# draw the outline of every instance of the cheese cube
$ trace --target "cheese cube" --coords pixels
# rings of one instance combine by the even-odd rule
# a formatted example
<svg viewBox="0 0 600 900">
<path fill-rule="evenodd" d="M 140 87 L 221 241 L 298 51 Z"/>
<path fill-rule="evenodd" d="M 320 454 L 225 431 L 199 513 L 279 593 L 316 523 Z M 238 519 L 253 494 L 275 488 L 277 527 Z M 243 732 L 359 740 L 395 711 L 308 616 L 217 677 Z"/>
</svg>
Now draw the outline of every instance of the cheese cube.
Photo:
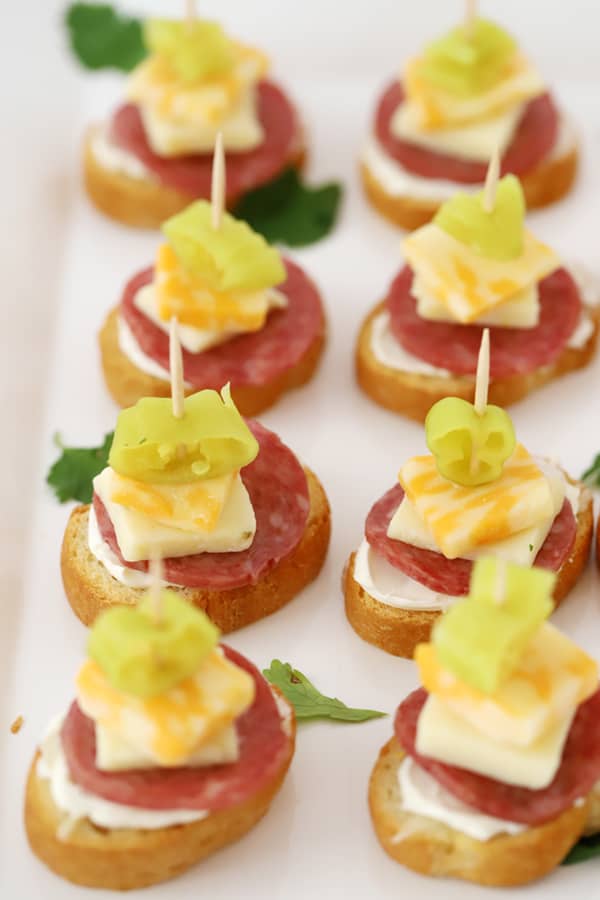
<svg viewBox="0 0 600 900">
<path fill-rule="evenodd" d="M 415 108 L 414 116 L 416 122 L 424 132 L 458 126 L 473 122 L 481 122 L 543 94 L 545 90 L 544 82 L 537 71 L 522 54 L 516 53 L 511 66 L 503 79 L 486 91 L 469 96 L 458 96 L 431 84 L 422 76 L 420 58 L 413 58 L 407 65 L 404 78 L 409 103 Z"/>
<path fill-rule="evenodd" d="M 123 505 L 113 499 L 116 483 L 116 473 L 108 467 L 94 479 L 94 490 L 102 501 L 112 522 L 121 554 L 126 561 L 135 562 L 159 557 L 163 558 L 187 556 L 203 552 L 229 552 L 247 549 L 252 543 L 256 530 L 256 521 L 250 497 L 239 475 L 234 478 L 216 525 L 210 530 L 197 524 L 201 520 L 206 522 L 210 515 L 206 506 L 201 507 L 200 500 L 205 501 L 206 497 L 198 494 L 193 505 L 188 495 L 188 505 L 171 501 L 171 508 L 178 511 L 179 519 L 174 512 L 172 521 L 185 524 L 185 528 L 170 524 L 167 501 L 160 507 L 162 492 L 168 497 L 168 488 L 162 486 L 156 505 L 152 507 L 152 515 Z M 116 493 L 129 503 L 133 502 L 133 495 L 124 496 Z M 137 499 L 141 505 L 149 497 L 140 495 Z M 190 516 L 184 518 L 184 512 Z"/>
<path fill-rule="evenodd" d="M 415 658 L 424 687 L 460 719 L 493 741 L 500 741 L 520 746 L 530 746 L 564 721 L 572 716 L 577 706 L 594 693 L 598 686 L 598 667 L 595 661 L 551 624 L 545 622 L 531 638 L 516 668 L 508 679 L 502 682 L 494 695 L 486 694 L 460 680 L 441 664 L 434 643 L 422 644 L 417 647 Z"/>
<path fill-rule="evenodd" d="M 437 546 L 448 559 L 462 557 L 476 549 L 513 536 L 552 517 L 554 513 L 553 495 L 549 480 L 542 472 L 522 445 L 518 446 L 505 465 L 501 477 L 495 481 L 476 487 L 465 487 L 449 481 L 440 475 L 433 456 L 414 457 L 405 464 L 398 475 L 408 498 L 434 538 Z"/>
<path fill-rule="evenodd" d="M 403 241 L 403 250 L 405 258 L 428 293 L 447 309 L 452 321 L 466 324 L 478 320 L 481 316 L 547 276 L 559 266 L 559 258 L 553 250 L 537 240 L 530 232 L 524 229 L 522 254 L 515 260 L 500 261 L 477 255 L 466 245 L 457 240 L 435 224 L 431 223 L 417 230 Z"/>
<path fill-rule="evenodd" d="M 476 324 L 501 327 L 524 328 L 532 328 L 538 325 L 540 313 L 539 293 L 537 285 L 531 285 L 477 317 Z M 446 306 L 435 298 L 419 276 L 414 276 L 411 292 L 417 301 L 417 313 L 422 318 L 433 321 L 454 322 L 452 315 Z"/>
<path fill-rule="evenodd" d="M 546 788 L 553 779 L 559 767 L 563 749 L 571 724 L 574 712 L 567 716 L 537 741 L 525 747 L 489 738 L 457 716 L 445 702 L 430 694 L 418 719 L 416 750 L 421 755 L 492 778 L 504 783 L 534 789 Z"/>
<path fill-rule="evenodd" d="M 156 768 L 156 760 L 150 755 L 145 755 L 139 747 L 133 746 L 122 738 L 119 732 L 98 724 L 95 729 L 96 737 L 96 764 L 99 769 L 105 771 L 120 771 L 135 769 Z M 235 762 L 239 757 L 239 742 L 235 725 L 229 725 L 191 754 L 186 761 L 187 766 L 205 766 Z"/>
<path fill-rule="evenodd" d="M 121 693 L 112 687 L 97 664 L 89 659 L 81 668 L 76 681 L 78 702 L 83 712 L 140 756 L 162 766 L 186 765 L 202 747 L 215 740 L 253 701 L 255 693 L 254 680 L 250 675 L 225 658 L 220 650 L 216 648 L 202 663 L 196 674 L 162 695 L 145 699 Z"/>
</svg>

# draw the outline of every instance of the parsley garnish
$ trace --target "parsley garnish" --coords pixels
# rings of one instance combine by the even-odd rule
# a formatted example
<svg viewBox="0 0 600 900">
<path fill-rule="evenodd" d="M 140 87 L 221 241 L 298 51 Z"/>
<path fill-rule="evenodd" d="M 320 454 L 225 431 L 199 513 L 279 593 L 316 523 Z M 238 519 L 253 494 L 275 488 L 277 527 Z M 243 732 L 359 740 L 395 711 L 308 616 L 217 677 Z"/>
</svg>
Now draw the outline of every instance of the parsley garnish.
<svg viewBox="0 0 600 900">
<path fill-rule="evenodd" d="M 600 487 L 600 454 L 597 454 L 591 464 L 581 477 L 583 482 L 589 487 Z"/>
<path fill-rule="evenodd" d="M 75 448 L 65 447 L 62 443 L 59 435 L 55 435 L 55 443 L 62 451 L 60 456 L 51 467 L 46 479 L 61 503 L 71 500 L 76 500 L 82 503 L 87 503 L 91 502 L 93 491 L 92 480 L 106 467 L 114 433 L 110 432 L 105 436 L 104 441 L 100 446 L 89 448 Z"/>
<path fill-rule="evenodd" d="M 562 863 L 562 865 L 570 865 L 580 863 L 595 857 L 600 856 L 600 834 L 596 834 L 591 836 L 581 838 L 577 844 L 573 847 Z"/>
<path fill-rule="evenodd" d="M 338 183 L 329 183 L 316 188 L 307 187 L 302 183 L 296 170 L 291 167 L 271 182 L 246 194 L 234 210 L 236 216 L 247 221 L 251 227 L 262 234 L 270 242 L 279 242 L 294 248 L 317 242 L 331 231 L 336 220 L 342 189 Z"/>
<path fill-rule="evenodd" d="M 290 664 L 274 659 L 271 663 L 269 668 L 264 670 L 263 674 L 268 681 L 279 689 L 293 706 L 298 719 L 332 719 L 348 722 L 361 722 L 388 715 L 376 710 L 350 708 L 338 699 L 324 696 L 301 672 L 292 668 Z"/>
<path fill-rule="evenodd" d="M 140 20 L 120 15 L 108 4 L 74 3 L 68 7 L 65 17 L 65 23 L 68 29 L 71 48 L 81 64 L 88 69 L 115 69 L 125 72 L 132 70 L 147 54 L 142 35 L 142 24 Z"/>
</svg>

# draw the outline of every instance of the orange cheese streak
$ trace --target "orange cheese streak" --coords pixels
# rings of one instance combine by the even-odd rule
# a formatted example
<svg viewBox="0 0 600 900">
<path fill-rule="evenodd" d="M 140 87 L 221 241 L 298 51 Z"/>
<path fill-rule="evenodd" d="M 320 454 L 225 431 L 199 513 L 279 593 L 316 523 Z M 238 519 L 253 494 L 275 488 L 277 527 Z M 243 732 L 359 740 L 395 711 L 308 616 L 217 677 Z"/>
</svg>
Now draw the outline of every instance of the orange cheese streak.
<svg viewBox="0 0 600 900">
<path fill-rule="evenodd" d="M 183 270 L 172 247 L 166 243 L 158 247 L 155 268 L 155 285 L 158 307 L 158 314 L 163 321 L 169 321 L 174 315 L 182 325 L 187 325 L 204 330 L 222 331 L 230 328 L 242 331 L 256 331 L 264 326 L 268 310 L 266 301 L 261 303 L 247 303 L 249 294 L 237 291 L 223 292 L 216 291 L 210 288 L 197 277 L 191 275 Z"/>
</svg>

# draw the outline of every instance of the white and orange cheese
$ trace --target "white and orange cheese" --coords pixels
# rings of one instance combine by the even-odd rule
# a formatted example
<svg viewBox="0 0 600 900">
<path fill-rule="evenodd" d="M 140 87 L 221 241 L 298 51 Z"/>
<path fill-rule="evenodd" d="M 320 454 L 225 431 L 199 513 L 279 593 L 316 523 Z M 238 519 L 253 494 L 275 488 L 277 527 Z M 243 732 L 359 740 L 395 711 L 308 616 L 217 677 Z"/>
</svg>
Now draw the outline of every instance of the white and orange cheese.
<svg viewBox="0 0 600 900">
<path fill-rule="evenodd" d="M 438 471 L 434 457 L 430 455 L 414 457 L 405 464 L 398 475 L 408 499 L 434 539 L 436 545 L 448 559 L 463 557 L 477 548 L 501 541 L 554 517 L 556 504 L 550 482 L 523 446 L 519 444 L 505 465 L 501 476 L 496 481 L 476 487 L 458 485 L 444 478 Z M 393 518 L 388 531 L 389 537 L 396 537 Z"/>
<path fill-rule="evenodd" d="M 211 152 L 218 132 L 222 131 L 225 148 L 232 150 L 252 150 L 264 141 L 264 132 L 258 115 L 255 85 L 268 71 L 268 58 L 259 50 L 234 43 L 233 48 L 235 59 L 232 70 L 222 76 L 190 83 L 182 80 L 165 59 L 158 55 L 151 55 L 135 69 L 129 80 L 127 95 L 129 100 L 139 105 L 146 133 L 154 153 L 164 157 Z"/>
<path fill-rule="evenodd" d="M 112 522 L 121 554 L 126 561 L 133 562 L 155 558 L 181 557 L 203 552 L 229 552 L 245 550 L 252 544 L 256 530 L 256 521 L 250 497 L 238 472 L 218 478 L 201 480 L 186 484 L 158 485 L 143 483 L 122 477 L 108 466 L 94 480 L 94 490 L 104 505 Z"/>
<path fill-rule="evenodd" d="M 500 261 L 480 256 L 436 225 L 432 223 L 417 230 L 403 242 L 404 256 L 418 278 L 418 283 L 449 315 L 449 320 L 465 324 L 480 321 L 483 316 L 507 301 L 527 299 L 526 291 L 555 270 L 560 264 L 557 254 L 525 229 L 523 236 L 523 251 L 518 258 L 510 261 Z"/>
<path fill-rule="evenodd" d="M 103 745 L 104 759 L 99 759 L 105 768 L 122 768 L 122 749 L 125 744 L 129 751 L 129 762 L 134 757 L 140 766 L 153 765 L 168 767 L 187 765 L 202 759 L 201 749 L 212 746 L 213 751 L 220 746 L 231 756 L 232 724 L 254 701 L 255 683 L 250 675 L 226 659 L 219 649 L 215 649 L 201 664 L 196 673 L 165 693 L 146 699 L 122 693 L 112 687 L 99 666 L 91 660 L 85 662 L 77 677 L 77 699 L 82 711 L 94 721 L 100 734 L 105 736 Z M 118 749 L 111 765 L 110 747 Z"/>
<path fill-rule="evenodd" d="M 514 670 L 493 695 L 486 694 L 462 681 L 441 664 L 434 643 L 422 644 L 416 649 L 415 658 L 423 686 L 457 716 L 492 740 L 526 747 L 537 741 L 566 719 L 570 719 L 576 707 L 594 693 L 598 684 L 598 665 L 592 658 L 551 624 L 545 622 L 533 636 Z"/>
</svg>

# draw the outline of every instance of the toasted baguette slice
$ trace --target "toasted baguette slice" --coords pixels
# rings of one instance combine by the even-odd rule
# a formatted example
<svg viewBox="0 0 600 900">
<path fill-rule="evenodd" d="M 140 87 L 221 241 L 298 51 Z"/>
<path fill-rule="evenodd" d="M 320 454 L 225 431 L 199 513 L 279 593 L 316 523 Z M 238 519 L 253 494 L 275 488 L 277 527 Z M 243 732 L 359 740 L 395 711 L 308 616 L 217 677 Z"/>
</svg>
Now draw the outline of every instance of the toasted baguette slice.
<svg viewBox="0 0 600 900">
<path fill-rule="evenodd" d="M 418 873 L 435 877 L 452 877 L 488 886 L 513 886 L 525 884 L 545 876 L 559 864 L 580 837 L 586 821 L 587 805 L 573 806 L 548 823 L 530 828 L 517 835 L 499 835 L 487 841 L 476 840 L 436 820 L 406 811 L 402 807 L 402 797 L 397 775 L 399 766 L 406 755 L 394 737 L 382 749 L 371 775 L 369 787 L 369 805 L 376 834 L 383 848 L 390 857 Z"/>
<path fill-rule="evenodd" d="M 600 781 L 597 782 L 588 799 L 588 815 L 584 831 L 585 836 L 597 834 L 600 830 Z"/>
<path fill-rule="evenodd" d="M 558 201 L 570 191 L 577 173 L 579 158 L 579 152 L 576 145 L 565 153 L 542 162 L 533 170 L 520 178 L 524 191 L 527 209 L 532 209 L 544 207 Z M 361 162 L 360 167 L 361 178 L 366 195 L 370 202 L 385 218 L 404 229 L 413 230 L 429 222 L 439 209 L 440 204 L 429 199 L 408 196 L 396 196 L 388 193 L 365 164 Z M 464 186 L 457 183 L 457 192 Z"/>
<path fill-rule="evenodd" d="M 150 375 L 137 368 L 121 350 L 118 339 L 118 306 L 108 314 L 99 335 L 99 342 L 103 372 L 107 387 L 112 397 L 120 407 L 125 408 L 133 405 L 140 399 L 147 396 L 170 397 L 170 382 Z M 283 393 L 302 386 L 312 378 L 318 366 L 325 344 L 325 321 L 322 330 L 297 364 L 266 384 L 254 386 L 232 386 L 231 393 L 237 407 L 244 416 L 255 416 L 275 404 Z M 197 386 L 185 389 L 188 395 L 202 389 Z"/>
<path fill-rule="evenodd" d="M 297 547 L 253 585 L 226 590 L 180 587 L 176 588 L 184 598 L 206 612 L 223 634 L 234 631 L 278 611 L 319 575 L 327 553 L 331 529 L 329 504 L 323 488 L 315 474 L 306 468 L 310 499 L 309 516 L 303 537 Z M 66 528 L 61 551 L 61 570 L 66 595 L 74 612 L 85 625 L 91 625 L 101 611 L 112 606 L 135 604 L 144 593 L 142 589 L 129 587 L 116 580 L 89 550 L 88 541 L 89 505 L 76 507 L 72 512 Z"/>
<path fill-rule="evenodd" d="M 133 178 L 120 172 L 111 171 L 100 164 L 93 151 L 93 141 L 100 129 L 99 126 L 92 126 L 85 136 L 83 152 L 83 170 L 84 182 L 87 193 L 95 207 L 106 215 L 126 225 L 139 228 L 158 229 L 166 219 L 187 207 L 196 198 L 168 187 L 153 179 Z M 301 170 L 304 166 L 306 151 L 302 144 L 289 165 Z M 242 198 L 236 197 L 235 204 Z"/>
<path fill-rule="evenodd" d="M 412 659 L 417 643 L 428 642 L 434 622 L 441 615 L 441 611 L 403 609 L 384 604 L 367 593 L 354 578 L 355 555 L 353 552 L 346 565 L 343 577 L 346 615 L 351 625 L 360 637 L 393 655 Z M 570 556 L 558 571 L 554 594 L 555 606 L 559 605 L 575 584 L 585 567 L 589 554 L 593 531 L 593 502 L 590 492 L 582 486 L 581 508 L 577 515 L 577 530 L 575 542 Z"/>
<path fill-rule="evenodd" d="M 385 303 L 381 302 L 372 310 L 363 323 L 360 330 L 355 353 L 356 376 L 360 386 L 367 395 L 379 405 L 417 421 L 423 422 L 432 405 L 444 397 L 453 396 L 473 401 L 476 376 L 446 376 L 417 374 L 391 368 L 381 363 L 374 354 L 371 346 L 373 320 L 385 309 Z M 489 403 L 505 407 L 517 402 L 533 391 L 558 377 L 588 365 L 596 352 L 600 322 L 600 308 L 584 307 L 592 322 L 593 330 L 583 347 L 573 348 L 566 347 L 553 364 L 541 367 L 530 373 L 491 380 L 489 387 Z"/>
<path fill-rule="evenodd" d="M 217 850 L 240 839 L 265 815 L 286 774 L 293 756 L 295 743 L 295 720 L 291 708 L 290 737 L 287 755 L 270 783 L 242 803 L 210 815 L 196 822 L 154 830 L 99 828 L 88 819 L 78 820 L 65 838 L 58 837 L 59 829 L 67 823 L 67 815 L 54 804 L 47 780 L 39 778 L 37 772 L 38 752 L 29 770 L 25 803 L 25 825 L 29 843 L 34 853 L 59 876 L 78 885 L 122 891 L 144 887 L 174 878 Z"/>
</svg>

